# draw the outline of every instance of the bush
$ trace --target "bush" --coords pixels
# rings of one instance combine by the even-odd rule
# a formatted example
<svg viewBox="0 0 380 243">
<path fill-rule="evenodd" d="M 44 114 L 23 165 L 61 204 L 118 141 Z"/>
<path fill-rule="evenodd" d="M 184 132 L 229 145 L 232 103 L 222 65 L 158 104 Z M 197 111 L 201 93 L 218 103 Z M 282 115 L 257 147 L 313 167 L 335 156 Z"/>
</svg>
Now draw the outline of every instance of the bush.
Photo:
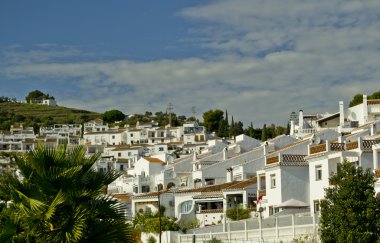
<svg viewBox="0 0 380 243">
<path fill-rule="evenodd" d="M 227 213 L 226 214 L 228 218 L 235 221 L 236 220 L 248 219 L 250 216 L 250 210 L 246 209 L 238 208 L 229 208 L 231 209 L 227 209 Z"/>
<path fill-rule="evenodd" d="M 219 243 L 223 242 L 215 237 L 211 237 L 213 238 L 211 240 L 207 240 L 203 242 L 205 243 Z"/>
<path fill-rule="evenodd" d="M 151 235 L 148 239 L 148 243 L 156 243 L 156 239 L 152 236 Z"/>
</svg>

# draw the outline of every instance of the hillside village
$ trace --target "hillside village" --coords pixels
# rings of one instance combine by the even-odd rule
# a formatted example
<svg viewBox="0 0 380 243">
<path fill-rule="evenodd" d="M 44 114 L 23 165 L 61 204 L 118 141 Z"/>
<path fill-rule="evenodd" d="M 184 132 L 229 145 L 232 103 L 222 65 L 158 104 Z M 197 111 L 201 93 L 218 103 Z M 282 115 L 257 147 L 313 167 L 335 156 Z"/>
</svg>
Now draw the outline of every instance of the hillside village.
<svg viewBox="0 0 380 243">
<path fill-rule="evenodd" d="M 9 132 L 0 134 L 0 163 L 2 171 L 11 171 L 17 174 L 17 169 L 6 153 L 13 152 L 23 153 L 32 150 L 40 143 L 52 146 L 65 145 L 69 146 L 84 145 L 89 156 L 98 153 L 102 154 L 94 166 L 97 171 L 117 170 L 121 173 L 120 178 L 108 185 L 107 194 L 111 195 L 127 205 L 126 218 L 131 221 L 138 213 L 149 212 L 156 213 L 161 206 L 165 207 L 164 215 L 174 219 L 178 222 L 198 222 L 194 234 L 206 233 L 222 237 L 223 232 L 230 232 L 226 237 L 231 237 L 231 220 L 226 215 L 227 210 L 236 208 L 247 209 L 250 213 L 249 220 L 258 219 L 262 228 L 261 220 L 270 219 L 277 215 L 294 215 L 294 209 L 312 218 L 314 227 L 305 228 L 305 234 L 314 234 L 320 210 L 320 202 L 325 198 L 324 189 L 330 186 L 329 178 L 332 173 L 336 173 L 340 164 L 345 160 L 372 171 L 377 179 L 375 186 L 376 196 L 380 195 L 380 171 L 379 167 L 380 139 L 380 99 L 369 99 L 363 94 L 363 102 L 349 108 L 341 101 L 337 103 L 337 112 L 330 114 L 316 114 L 311 111 L 301 111 L 297 114 L 292 114 L 290 121 L 290 135 L 282 135 L 263 141 L 242 134 L 231 138 L 220 138 L 196 122 L 185 123 L 181 126 L 159 126 L 157 122 L 139 123 L 132 125 L 111 127 L 101 119 L 92 120 L 82 124 L 56 124 L 41 128 L 37 134 L 32 128 L 17 124 L 12 125 Z M 244 234 L 238 233 L 244 238 L 258 237 L 267 239 L 278 238 L 280 233 L 265 236 L 261 233 L 248 233 L 246 222 L 239 230 L 245 229 Z M 174 236 L 181 242 L 187 242 L 186 234 Z M 296 235 L 294 227 L 290 238 Z"/>
</svg>

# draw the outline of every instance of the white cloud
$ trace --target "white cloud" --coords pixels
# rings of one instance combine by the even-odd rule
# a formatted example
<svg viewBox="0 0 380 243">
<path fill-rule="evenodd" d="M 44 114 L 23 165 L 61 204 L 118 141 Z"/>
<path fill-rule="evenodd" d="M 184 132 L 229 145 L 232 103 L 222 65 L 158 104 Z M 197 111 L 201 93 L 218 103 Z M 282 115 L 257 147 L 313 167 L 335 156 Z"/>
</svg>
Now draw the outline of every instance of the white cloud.
<svg viewBox="0 0 380 243">
<path fill-rule="evenodd" d="M 204 48 L 217 50 L 217 56 L 187 58 L 175 60 L 165 59 L 146 62 L 139 62 L 131 60 L 95 61 L 70 61 L 69 56 L 80 57 L 87 54 L 73 50 L 41 53 L 37 50 L 26 52 L 11 52 L 5 57 L 6 63 L 0 71 L 4 76 L 15 80 L 33 77 L 43 80 L 51 80 L 67 87 L 54 94 L 60 104 L 103 112 L 108 109 L 116 108 L 130 113 L 137 112 L 164 110 L 169 102 L 173 103 L 177 114 L 191 115 L 191 106 L 196 106 L 199 118 L 204 111 L 217 108 L 229 110 L 229 114 L 246 125 L 251 121 L 257 126 L 272 122 L 285 124 L 291 111 L 302 109 L 307 113 L 337 111 L 339 99 L 347 101 L 355 94 L 360 92 L 369 93 L 379 90 L 380 66 L 379 52 L 380 48 L 380 24 L 377 15 L 380 11 L 380 1 L 352 1 L 334 0 L 312 1 L 288 0 L 239 0 L 229 1 L 213 1 L 207 5 L 184 9 L 179 15 L 198 24 L 199 28 L 191 30 L 193 37 L 190 41 Z M 64 62 L 59 62 L 60 58 L 64 58 Z M 25 60 L 17 62 L 8 60 Z"/>
</svg>

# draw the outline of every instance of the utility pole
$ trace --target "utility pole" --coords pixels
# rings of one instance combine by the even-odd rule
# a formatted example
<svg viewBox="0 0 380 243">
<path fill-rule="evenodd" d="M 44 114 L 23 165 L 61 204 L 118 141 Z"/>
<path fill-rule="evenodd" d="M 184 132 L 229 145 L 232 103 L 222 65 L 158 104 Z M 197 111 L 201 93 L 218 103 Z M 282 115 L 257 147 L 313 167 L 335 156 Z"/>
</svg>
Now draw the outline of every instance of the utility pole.
<svg viewBox="0 0 380 243">
<path fill-rule="evenodd" d="M 173 104 L 171 103 L 169 103 L 167 108 L 167 112 L 169 115 L 169 124 L 170 128 L 172 124 L 172 119 L 171 115 L 173 110 Z"/>
</svg>

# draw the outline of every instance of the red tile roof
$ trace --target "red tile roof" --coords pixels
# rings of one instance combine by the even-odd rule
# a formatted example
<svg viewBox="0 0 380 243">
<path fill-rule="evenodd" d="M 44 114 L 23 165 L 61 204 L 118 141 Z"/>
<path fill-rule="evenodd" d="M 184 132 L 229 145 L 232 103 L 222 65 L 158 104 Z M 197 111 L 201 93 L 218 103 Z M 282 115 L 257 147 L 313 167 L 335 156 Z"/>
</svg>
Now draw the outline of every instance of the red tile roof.
<svg viewBox="0 0 380 243">
<path fill-rule="evenodd" d="M 148 162 L 155 163 L 165 163 L 163 161 L 157 158 L 147 157 L 143 159 L 147 160 Z"/>
</svg>

